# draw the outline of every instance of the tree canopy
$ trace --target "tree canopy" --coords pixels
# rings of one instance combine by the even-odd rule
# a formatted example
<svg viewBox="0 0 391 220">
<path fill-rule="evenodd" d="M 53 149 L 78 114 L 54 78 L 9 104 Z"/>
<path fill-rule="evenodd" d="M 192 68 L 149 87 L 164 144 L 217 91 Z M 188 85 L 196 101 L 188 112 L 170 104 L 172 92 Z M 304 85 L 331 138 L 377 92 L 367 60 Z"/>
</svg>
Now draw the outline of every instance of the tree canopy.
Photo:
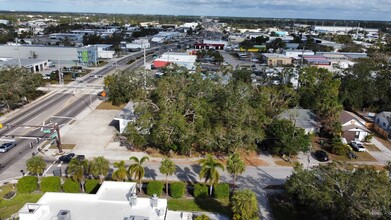
<svg viewBox="0 0 391 220">
<path fill-rule="evenodd" d="M 286 188 L 289 194 L 297 204 L 303 212 L 315 219 L 347 219 L 351 220 L 360 219 L 389 219 L 391 211 L 391 185 L 386 172 L 376 170 L 372 167 L 357 168 L 347 167 L 336 163 L 325 166 L 317 166 L 309 170 L 304 170 L 301 164 L 296 166 L 292 175 L 286 182 Z"/>
</svg>

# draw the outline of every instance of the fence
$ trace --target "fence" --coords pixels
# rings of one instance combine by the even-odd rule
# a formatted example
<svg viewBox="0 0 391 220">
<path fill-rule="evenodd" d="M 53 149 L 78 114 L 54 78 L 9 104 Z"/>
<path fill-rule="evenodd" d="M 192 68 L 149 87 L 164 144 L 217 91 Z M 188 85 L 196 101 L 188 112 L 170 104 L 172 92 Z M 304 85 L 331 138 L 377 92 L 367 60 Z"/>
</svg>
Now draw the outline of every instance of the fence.
<svg viewBox="0 0 391 220">
<path fill-rule="evenodd" d="M 374 124 L 373 129 L 379 134 L 383 137 L 387 139 L 388 137 L 389 139 L 390 133 L 385 130 L 381 127 L 376 124 Z"/>
</svg>

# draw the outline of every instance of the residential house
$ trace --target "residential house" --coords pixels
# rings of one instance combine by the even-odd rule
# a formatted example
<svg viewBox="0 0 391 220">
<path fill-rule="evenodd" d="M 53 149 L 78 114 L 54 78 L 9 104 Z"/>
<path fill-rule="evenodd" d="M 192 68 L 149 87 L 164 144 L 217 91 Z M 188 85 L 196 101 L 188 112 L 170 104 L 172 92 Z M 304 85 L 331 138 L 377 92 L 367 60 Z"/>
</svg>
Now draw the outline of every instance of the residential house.
<svg viewBox="0 0 391 220">
<path fill-rule="evenodd" d="M 391 112 L 384 111 L 375 115 L 375 124 L 387 131 L 390 132 L 391 132 Z"/>
<path fill-rule="evenodd" d="M 321 125 L 319 119 L 312 111 L 308 109 L 297 108 L 293 108 L 285 111 L 279 115 L 278 116 L 279 119 L 286 119 L 292 121 L 295 125 L 296 127 L 303 128 L 307 134 L 316 133 L 320 132 Z"/>
<path fill-rule="evenodd" d="M 343 110 L 340 115 L 340 122 L 342 126 L 342 137 L 348 142 L 352 141 L 353 140 L 357 140 L 361 141 L 365 140 L 365 137 L 370 133 L 369 129 L 365 126 L 365 120 L 364 120 L 353 113 L 348 111 Z"/>
</svg>

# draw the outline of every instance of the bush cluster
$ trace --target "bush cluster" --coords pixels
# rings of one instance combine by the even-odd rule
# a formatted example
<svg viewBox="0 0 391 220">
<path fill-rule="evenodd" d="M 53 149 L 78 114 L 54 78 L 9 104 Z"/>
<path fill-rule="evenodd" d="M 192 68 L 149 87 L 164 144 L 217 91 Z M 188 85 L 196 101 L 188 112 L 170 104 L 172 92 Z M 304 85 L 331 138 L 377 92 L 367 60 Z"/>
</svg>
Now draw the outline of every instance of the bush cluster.
<svg viewBox="0 0 391 220">
<path fill-rule="evenodd" d="M 63 191 L 69 193 L 76 193 L 80 192 L 80 185 L 79 183 L 72 180 L 73 179 L 67 178 L 69 179 L 66 179 L 62 187 L 63 187 Z"/>
<path fill-rule="evenodd" d="M 155 194 L 160 197 L 162 193 L 164 185 L 162 182 L 158 181 L 152 181 L 148 183 L 147 188 L 147 195 L 152 196 L 154 194 Z"/>
<path fill-rule="evenodd" d="M 17 189 L 19 193 L 30 193 L 34 191 L 38 188 L 38 178 L 35 176 L 25 176 L 18 180 L 17 187 Z"/>
<path fill-rule="evenodd" d="M 214 197 L 218 199 L 222 199 L 229 198 L 229 192 L 230 194 L 229 188 L 229 184 L 227 183 L 220 183 L 216 184 L 213 191 Z"/>
<path fill-rule="evenodd" d="M 57 192 L 61 191 L 61 181 L 60 177 L 56 176 L 51 176 L 47 177 L 42 177 L 41 181 L 40 186 L 42 192 Z"/>
<path fill-rule="evenodd" d="M 100 185 L 99 181 L 94 179 L 89 179 L 91 180 L 86 180 L 85 183 L 85 192 L 91 194 L 92 194 L 96 193 L 100 186 Z"/>
<path fill-rule="evenodd" d="M 170 196 L 174 198 L 179 198 L 183 197 L 183 196 L 185 193 L 186 188 L 186 184 L 183 182 L 175 182 L 170 184 Z"/>
<path fill-rule="evenodd" d="M 194 185 L 194 197 L 197 198 L 207 198 L 208 196 L 208 187 L 204 184 L 202 184 L 198 183 Z"/>
</svg>

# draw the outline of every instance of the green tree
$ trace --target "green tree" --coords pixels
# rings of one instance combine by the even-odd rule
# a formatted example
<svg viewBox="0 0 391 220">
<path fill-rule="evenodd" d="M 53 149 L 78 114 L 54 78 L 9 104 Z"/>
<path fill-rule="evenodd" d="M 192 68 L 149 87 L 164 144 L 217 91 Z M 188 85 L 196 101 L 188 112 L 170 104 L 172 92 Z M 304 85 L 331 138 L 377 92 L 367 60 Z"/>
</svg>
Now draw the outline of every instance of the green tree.
<svg viewBox="0 0 391 220">
<path fill-rule="evenodd" d="M 9 109 L 12 108 L 18 107 L 22 101 L 25 96 L 28 100 L 38 97 L 41 93 L 36 89 L 39 87 L 45 85 L 41 74 L 33 74 L 29 72 L 24 68 L 12 67 L 8 67 L 6 68 L 0 68 L 0 100 L 6 104 Z"/>
<path fill-rule="evenodd" d="M 73 158 L 69 163 L 68 168 L 68 172 L 70 172 L 72 176 L 72 178 L 75 182 L 79 182 L 80 183 L 82 192 L 84 192 L 84 177 L 88 170 L 88 160 L 82 160 L 75 158 Z"/>
<path fill-rule="evenodd" d="M 176 166 L 174 162 L 170 159 L 169 158 L 165 158 L 161 161 L 161 165 L 159 169 L 160 173 L 164 174 L 166 177 L 166 194 L 168 197 L 168 176 L 172 176 L 175 172 L 176 170 Z"/>
<path fill-rule="evenodd" d="M 242 190 L 236 191 L 232 197 L 231 202 L 232 211 L 233 211 L 235 220 L 252 220 L 259 219 L 258 216 L 258 202 L 256 198 L 256 196 L 254 192 L 248 189 L 244 189 L 246 190 Z"/>
<path fill-rule="evenodd" d="M 108 174 L 110 167 L 110 162 L 102 156 L 101 156 L 93 158 L 90 164 L 91 173 L 96 176 L 99 176 L 100 182 L 101 183 L 103 182 L 105 178 Z"/>
<path fill-rule="evenodd" d="M 126 168 L 125 161 L 121 160 L 123 161 L 118 162 L 114 162 L 114 167 L 118 169 L 114 171 L 112 175 L 112 178 L 117 181 L 125 181 L 127 179 L 127 175 L 128 173 Z"/>
<path fill-rule="evenodd" d="M 39 175 L 43 173 L 46 167 L 46 164 L 42 157 L 38 156 L 35 156 L 27 160 L 26 164 L 27 166 L 27 170 L 32 174 L 38 175 L 37 176 L 38 180 L 40 177 Z"/>
<path fill-rule="evenodd" d="M 305 212 L 311 214 L 314 219 L 322 218 L 333 219 L 347 219 L 351 220 L 366 219 L 386 219 L 390 218 L 391 204 L 391 186 L 388 175 L 383 171 L 379 171 L 372 167 L 355 168 L 342 164 L 333 163 L 327 166 L 317 166 L 310 170 L 304 170 L 302 165 L 296 166 L 293 173 L 287 181 L 285 186 L 289 195 L 296 201 Z"/>
<path fill-rule="evenodd" d="M 135 162 L 129 166 L 128 171 L 129 174 L 131 178 L 137 181 L 139 181 L 139 191 L 141 194 L 142 190 L 142 178 L 143 178 L 145 174 L 145 170 L 142 164 L 146 161 L 148 161 L 150 157 L 144 156 L 140 159 L 139 159 L 136 157 L 133 156 L 128 159 Z"/>
<path fill-rule="evenodd" d="M 215 159 L 212 155 L 208 154 L 205 158 L 199 160 L 199 163 L 201 167 L 199 174 L 200 179 L 201 179 L 205 178 L 205 182 L 208 182 L 210 186 L 210 196 L 212 196 L 213 185 L 218 183 L 220 178 L 220 174 L 218 170 L 219 167 L 223 172 L 225 170 L 224 165 Z"/>
<path fill-rule="evenodd" d="M 237 176 L 241 174 L 245 171 L 246 167 L 244 162 L 238 153 L 232 153 L 234 154 L 230 154 L 228 158 L 226 167 L 228 172 L 232 175 L 233 175 L 233 187 L 232 191 L 234 192 L 236 185 L 236 180 Z"/>
<path fill-rule="evenodd" d="M 210 219 L 207 215 L 203 214 L 201 215 L 196 217 L 195 220 L 210 220 Z"/>
<path fill-rule="evenodd" d="M 310 139 L 309 135 L 305 134 L 304 129 L 296 127 L 292 122 L 288 120 L 283 119 L 281 120 L 277 120 L 271 123 L 268 127 L 268 132 L 273 142 L 273 149 L 272 147 L 273 152 L 283 156 L 288 155 L 289 162 L 292 155 L 296 155 L 300 151 L 304 152 L 309 150 Z"/>
<path fill-rule="evenodd" d="M 311 67 L 307 67 L 300 70 L 299 81 L 300 86 L 298 91 L 300 99 L 300 106 L 304 108 L 308 108 L 315 111 L 315 113 L 319 116 L 321 124 L 326 132 L 332 135 L 336 135 L 333 129 L 335 125 L 339 120 L 339 115 L 342 109 L 342 105 L 339 99 L 339 93 L 341 82 L 334 74 L 323 68 Z"/>
</svg>

